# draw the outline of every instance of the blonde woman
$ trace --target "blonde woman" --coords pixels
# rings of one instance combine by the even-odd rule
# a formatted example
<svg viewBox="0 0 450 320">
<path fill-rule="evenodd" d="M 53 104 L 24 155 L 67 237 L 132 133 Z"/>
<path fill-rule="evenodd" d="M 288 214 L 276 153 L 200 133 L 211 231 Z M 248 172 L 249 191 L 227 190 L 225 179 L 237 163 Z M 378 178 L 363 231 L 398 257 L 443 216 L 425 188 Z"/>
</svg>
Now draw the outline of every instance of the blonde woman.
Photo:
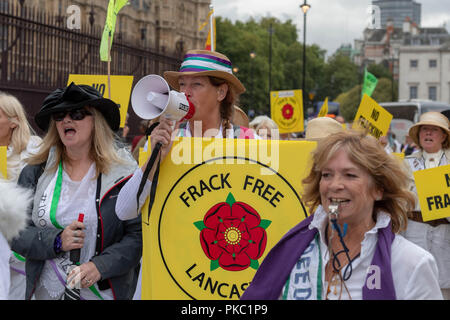
<svg viewBox="0 0 450 320">
<path fill-rule="evenodd" d="M 130 299 L 135 289 L 137 278 L 137 270 L 142 248 L 140 219 L 132 219 L 128 221 L 120 221 L 115 212 L 117 194 L 138 166 L 127 150 L 118 148 L 114 133 L 119 128 L 120 118 L 119 107 L 111 100 L 102 98 L 101 94 L 93 87 L 71 83 L 68 87 L 56 90 L 44 100 L 43 106 L 36 116 L 35 121 L 42 130 L 47 131 L 39 153 L 30 159 L 30 165 L 24 168 L 18 181 L 19 185 L 32 189 L 34 193 L 34 203 L 30 211 L 31 223 L 12 243 L 12 249 L 26 257 L 27 274 L 26 299 L 30 299 L 34 293 L 37 300 L 58 300 L 63 297 L 67 279 L 73 278 L 78 281 L 72 285 L 81 287 L 81 299 L 94 300 Z M 69 252 L 75 249 L 81 249 L 80 266 L 70 272 Z M 84 222 L 77 221 L 79 213 L 84 213 Z"/>
<path fill-rule="evenodd" d="M 309 175 L 303 180 L 304 188 L 303 200 L 313 214 L 291 229 L 272 249 L 262 263 L 250 285 L 243 294 L 242 299 L 260 300 L 265 299 L 320 300 L 408 300 L 443 299 L 439 287 L 436 261 L 430 253 L 402 237 L 399 232 L 406 229 L 407 213 L 414 205 L 414 196 L 407 188 L 407 177 L 400 163 L 386 153 L 376 139 L 360 132 L 344 131 L 322 138 L 313 152 L 313 164 Z"/>
<path fill-rule="evenodd" d="M 37 152 L 39 144 L 41 140 L 38 136 L 32 135 L 32 131 L 28 122 L 22 105 L 17 98 L 9 94 L 0 91 L 0 146 L 7 146 L 7 156 L 8 180 L 12 181 L 16 181 L 21 171 L 26 164 L 25 161 L 30 155 Z"/>
<path fill-rule="evenodd" d="M 278 130 L 278 126 L 277 125 L 272 119 L 265 115 L 261 115 L 256 117 L 249 124 L 250 128 L 254 130 L 261 138 L 265 139 L 278 138 L 274 136 L 276 132 L 272 130 Z"/>
<path fill-rule="evenodd" d="M 0 92 L 0 146 L 7 146 L 7 178 L 8 182 L 15 183 L 19 176 L 20 172 L 26 164 L 25 160 L 34 153 L 36 153 L 41 140 L 38 136 L 32 135 L 32 131 L 28 122 L 22 105 L 17 98 L 4 92 Z M 24 257 L 12 251 L 10 262 L 10 286 L 9 299 L 14 300 L 24 299 L 25 291 L 25 266 Z"/>
</svg>

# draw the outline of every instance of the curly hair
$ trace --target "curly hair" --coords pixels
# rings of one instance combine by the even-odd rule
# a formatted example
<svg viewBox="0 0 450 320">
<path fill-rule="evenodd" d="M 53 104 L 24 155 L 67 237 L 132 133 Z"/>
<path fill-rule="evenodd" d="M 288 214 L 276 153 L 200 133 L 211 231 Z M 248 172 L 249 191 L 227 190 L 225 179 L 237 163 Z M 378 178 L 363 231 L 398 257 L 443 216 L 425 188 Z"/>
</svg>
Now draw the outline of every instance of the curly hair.
<svg viewBox="0 0 450 320">
<path fill-rule="evenodd" d="M 387 154 L 380 144 L 374 137 L 366 135 L 363 131 L 346 130 L 324 138 L 319 141 L 317 147 L 312 153 L 313 161 L 312 168 L 309 174 L 302 182 L 304 185 L 304 192 L 302 198 L 312 213 L 321 203 L 320 190 L 321 171 L 331 158 L 336 154 L 338 150 L 345 150 L 350 160 L 368 173 L 371 178 L 373 184 L 370 188 L 375 188 L 383 191 L 383 196 L 381 200 L 375 201 L 372 216 L 375 222 L 377 212 L 381 210 L 385 212 L 391 216 L 392 226 L 393 233 L 397 233 L 406 229 L 407 223 L 407 213 L 414 208 L 415 201 L 414 194 L 407 189 L 407 174 L 405 169 L 400 160 L 391 155 Z"/>
</svg>

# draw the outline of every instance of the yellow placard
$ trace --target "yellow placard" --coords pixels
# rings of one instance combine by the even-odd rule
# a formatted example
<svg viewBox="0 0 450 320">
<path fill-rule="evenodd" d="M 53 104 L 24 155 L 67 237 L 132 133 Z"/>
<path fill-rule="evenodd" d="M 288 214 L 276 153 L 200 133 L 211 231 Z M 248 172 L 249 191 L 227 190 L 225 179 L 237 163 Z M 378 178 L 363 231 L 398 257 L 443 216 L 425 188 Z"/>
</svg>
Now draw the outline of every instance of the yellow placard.
<svg viewBox="0 0 450 320">
<path fill-rule="evenodd" d="M 270 249 L 276 244 L 287 231 L 307 216 L 308 212 L 300 200 L 301 182 L 309 170 L 310 153 L 316 146 L 316 142 L 231 139 L 182 138 L 175 142 L 170 153 L 161 164 L 155 200 L 150 216 L 148 216 L 148 201 L 142 210 L 143 242 L 142 299 L 239 299 Z M 140 162 L 141 167 L 148 155 L 141 153 Z"/>
<path fill-rule="evenodd" d="M 278 126 L 280 133 L 287 133 L 304 131 L 303 101 L 302 96 L 302 90 L 286 90 L 284 91 L 271 91 L 270 94 L 271 114 L 271 118 L 275 121 Z"/>
<path fill-rule="evenodd" d="M 393 152 L 392 155 L 396 156 L 398 159 L 403 160 L 405 156 L 404 152 L 403 154 L 402 152 L 398 153 Z"/>
<path fill-rule="evenodd" d="M 428 221 L 448 217 L 450 217 L 450 165 L 445 165 L 434 168 L 421 170 L 413 172 L 422 215 L 423 221 Z"/>
<path fill-rule="evenodd" d="M 120 108 L 120 117 L 121 115 L 120 127 L 123 128 L 125 124 L 126 116 L 128 109 L 132 86 L 134 76 L 119 76 L 111 76 L 111 100 L 118 104 Z M 104 98 L 109 98 L 108 75 L 91 75 L 69 74 L 68 85 L 73 81 L 75 84 L 79 84 L 90 85 L 97 89 L 102 94 Z"/>
<path fill-rule="evenodd" d="M 7 147 L 5 146 L 0 146 L 0 177 L 4 178 L 2 179 L 7 179 Z"/>
<path fill-rule="evenodd" d="M 379 138 L 386 135 L 393 117 L 387 110 L 382 107 L 374 100 L 365 93 L 361 102 L 355 117 L 352 128 L 357 128 L 368 129 L 370 134 L 378 139 Z"/>
</svg>

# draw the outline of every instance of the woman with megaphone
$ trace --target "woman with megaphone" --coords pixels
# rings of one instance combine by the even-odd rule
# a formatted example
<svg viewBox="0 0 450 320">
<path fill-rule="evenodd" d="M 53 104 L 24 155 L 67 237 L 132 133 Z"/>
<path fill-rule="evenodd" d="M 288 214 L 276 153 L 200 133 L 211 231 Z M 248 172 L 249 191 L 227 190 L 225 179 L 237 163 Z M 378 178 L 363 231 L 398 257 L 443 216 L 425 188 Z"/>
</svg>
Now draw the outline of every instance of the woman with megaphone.
<svg viewBox="0 0 450 320">
<path fill-rule="evenodd" d="M 185 56 L 179 71 L 165 71 L 164 78 L 173 89 L 183 92 L 188 101 L 190 106 L 188 114 L 189 118 L 186 122 L 186 116 L 178 118 L 166 115 L 174 110 L 170 110 L 171 93 L 164 101 L 162 94 L 169 90 L 164 88 L 164 84 L 157 80 L 158 76 L 146 77 L 140 80 L 133 90 L 131 101 L 135 112 L 142 117 L 151 118 L 161 116 L 159 124 L 151 131 L 151 148 L 153 155 L 142 168 L 137 170 L 121 191 L 116 206 L 116 211 L 120 219 L 125 220 L 135 218 L 139 215 L 140 209 L 149 193 L 153 179 L 158 166 L 152 166 L 144 185 L 139 186 L 149 163 L 164 160 L 172 145 L 172 134 L 183 137 L 247 138 L 261 139 L 253 131 L 232 120 L 235 112 L 241 115 L 242 111 L 234 105 L 239 97 L 246 89 L 237 77 L 233 75 L 231 61 L 224 55 L 218 52 L 203 50 L 189 50 Z M 153 152 L 159 143 L 161 151 L 158 156 Z M 142 195 L 137 199 L 136 194 Z"/>
<path fill-rule="evenodd" d="M 179 72 L 169 71 L 164 73 L 165 80 L 155 75 L 150 75 L 143 78 L 138 82 L 133 90 L 131 101 L 135 113 L 143 118 L 150 119 L 160 117 L 160 121 L 151 132 L 151 147 L 152 153 L 149 159 L 141 169 L 137 169 L 133 175 L 120 192 L 116 204 L 116 213 L 120 219 L 125 220 L 136 218 L 139 214 L 147 196 L 150 192 L 149 212 L 150 212 L 156 190 L 159 166 L 154 164 L 163 160 L 171 148 L 173 134 L 184 137 L 248 138 L 261 139 L 248 128 L 248 119 L 241 109 L 235 106 L 238 96 L 245 92 L 245 88 L 239 80 L 232 73 L 231 61 L 224 55 L 218 52 L 202 50 L 190 50 L 185 56 Z M 140 272 L 138 286 L 133 299 L 140 299 L 140 288 L 141 274 Z M 182 97 L 178 92 L 169 90 L 167 83 L 176 90 L 182 92 Z M 233 119 L 241 119 L 240 123 L 233 123 Z M 247 120 L 243 124 L 242 119 Z M 183 112 L 180 112 L 180 105 Z"/>
</svg>

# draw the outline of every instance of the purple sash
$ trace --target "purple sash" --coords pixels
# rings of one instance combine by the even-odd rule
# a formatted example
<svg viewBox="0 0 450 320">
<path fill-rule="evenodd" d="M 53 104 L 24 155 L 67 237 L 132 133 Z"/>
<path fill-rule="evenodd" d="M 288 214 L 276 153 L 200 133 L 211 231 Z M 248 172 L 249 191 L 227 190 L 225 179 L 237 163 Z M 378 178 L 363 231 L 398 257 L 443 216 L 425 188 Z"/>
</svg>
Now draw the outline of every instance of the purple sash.
<svg viewBox="0 0 450 320">
<path fill-rule="evenodd" d="M 313 215 L 311 215 L 289 231 L 272 249 L 264 260 L 255 275 L 250 285 L 245 291 L 241 298 L 243 300 L 275 300 L 279 299 L 283 287 L 292 269 L 299 258 L 311 242 L 318 231 L 316 228 L 309 229 L 309 225 L 313 219 Z M 391 228 L 391 223 L 386 227 L 378 230 L 378 240 L 371 266 L 378 266 L 380 271 L 380 285 L 370 290 L 367 286 L 367 277 L 366 279 L 362 294 L 364 300 L 395 300 L 396 297 L 391 268 L 391 246 L 395 236 Z"/>
</svg>

